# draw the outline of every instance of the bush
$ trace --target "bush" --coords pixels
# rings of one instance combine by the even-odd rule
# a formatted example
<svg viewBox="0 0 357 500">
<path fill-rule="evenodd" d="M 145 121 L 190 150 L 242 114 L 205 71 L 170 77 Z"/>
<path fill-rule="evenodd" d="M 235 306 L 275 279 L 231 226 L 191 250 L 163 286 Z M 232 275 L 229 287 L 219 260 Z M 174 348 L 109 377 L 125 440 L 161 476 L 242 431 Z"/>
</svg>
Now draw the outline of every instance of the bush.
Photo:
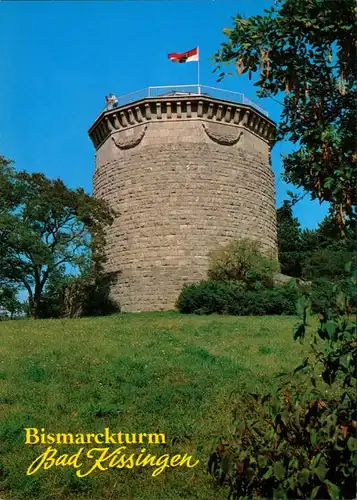
<svg viewBox="0 0 357 500">
<path fill-rule="evenodd" d="M 236 500 L 247 498 L 272 498 L 351 499 L 356 497 L 357 439 L 357 411 L 355 401 L 355 390 L 357 378 L 356 291 L 357 271 L 348 264 L 345 269 L 350 276 L 334 287 L 330 311 L 320 315 L 317 331 L 313 332 L 308 356 L 276 390 L 264 395 L 248 394 L 241 401 L 235 413 L 234 432 L 226 439 L 219 438 L 217 448 L 212 454 L 208 465 L 211 473 L 221 485 L 226 484 L 230 486 L 229 499 Z M 298 305 L 302 319 L 294 328 L 294 340 L 303 339 L 308 332 L 310 302 L 304 297 L 300 297 Z"/>
<path fill-rule="evenodd" d="M 242 316 L 247 315 L 261 316 L 262 315 L 294 315 L 296 312 L 296 307 L 295 305 L 298 298 L 298 292 L 294 285 L 285 285 L 281 286 L 277 286 L 271 289 L 265 289 L 254 291 L 241 292 L 240 295 L 230 308 L 229 313 Z"/>
<path fill-rule="evenodd" d="M 235 281 L 221 282 L 213 280 L 207 280 L 197 284 L 187 285 L 183 288 L 176 305 L 181 313 L 209 314 L 213 313 L 238 315 L 242 316 L 251 315 L 291 315 L 295 314 L 295 304 L 298 298 L 298 290 L 293 284 L 283 285 L 268 289 L 244 290 L 244 285 L 239 281 Z"/>
<path fill-rule="evenodd" d="M 355 480 L 357 443 L 355 427 L 352 419 L 356 415 L 348 415 L 352 420 L 346 420 L 346 414 L 337 397 L 328 400 L 317 394 L 303 395 L 298 383 L 292 383 L 281 388 L 280 393 L 261 396 L 254 394 L 246 394 L 244 402 L 237 408 L 235 422 L 236 430 L 229 440 L 221 440 L 211 457 L 208 465 L 212 475 L 223 485 L 224 481 L 231 486 L 230 499 L 235 500 L 249 498 L 294 499 L 300 498 L 333 499 L 343 498 L 348 499 L 356 498 L 356 484 Z"/>
<path fill-rule="evenodd" d="M 61 311 L 63 316 L 72 318 L 75 317 L 98 316 L 112 314 L 116 312 L 120 312 L 120 307 L 110 296 L 110 289 L 116 279 L 116 273 L 90 273 L 86 276 L 76 277 L 64 287 L 61 293 Z"/>
<path fill-rule="evenodd" d="M 279 266 L 278 262 L 264 256 L 260 252 L 260 247 L 259 242 L 245 238 L 233 241 L 228 244 L 213 251 L 209 254 L 210 261 L 209 265 L 208 276 L 211 280 L 222 281 L 228 281 L 232 280 L 245 282 L 247 289 L 254 287 L 257 281 L 261 282 L 265 287 L 273 287 L 273 275 L 279 271 Z"/>
<path fill-rule="evenodd" d="M 185 285 L 178 298 L 176 306 L 181 313 L 185 313 L 208 314 L 216 312 L 221 313 L 227 313 L 231 305 L 242 289 L 242 285 L 238 282 L 234 281 L 230 282 L 220 282 L 213 280 L 208 280 L 195 284 Z"/>
</svg>

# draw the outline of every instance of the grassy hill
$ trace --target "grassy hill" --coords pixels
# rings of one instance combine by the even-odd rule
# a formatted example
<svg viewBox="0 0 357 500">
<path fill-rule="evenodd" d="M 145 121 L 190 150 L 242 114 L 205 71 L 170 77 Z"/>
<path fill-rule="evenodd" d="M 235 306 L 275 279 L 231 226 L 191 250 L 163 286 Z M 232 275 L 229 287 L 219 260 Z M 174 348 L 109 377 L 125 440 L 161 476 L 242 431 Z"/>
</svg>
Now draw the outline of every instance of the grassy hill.
<svg viewBox="0 0 357 500">
<path fill-rule="evenodd" d="M 71 320 L 12 321 L 0 323 L 0 498 L 15 500 L 23 498 L 45 500 L 55 499 L 156 500 L 185 499 L 218 500 L 227 498 L 227 490 L 217 489 L 206 470 L 207 460 L 217 435 L 231 429 L 232 411 L 238 405 L 245 391 L 261 391 L 267 389 L 281 370 L 294 367 L 301 358 L 303 347 L 292 340 L 292 327 L 297 319 L 289 317 L 188 316 L 172 313 L 125 314 L 108 317 Z M 167 469 L 156 477 L 152 477 L 153 467 L 100 470 L 82 479 L 75 477 L 73 468 L 55 467 L 27 476 L 26 471 L 32 461 L 46 449 L 48 445 L 24 445 L 26 427 L 45 428 L 45 432 L 70 433 L 102 432 L 108 426 L 113 432 L 146 433 L 166 433 L 167 445 L 147 445 L 147 451 L 153 454 L 188 454 L 201 461 L 195 468 L 180 467 Z M 55 446 L 63 453 L 77 451 L 78 445 Z M 143 445 L 128 445 L 136 453 Z"/>
</svg>

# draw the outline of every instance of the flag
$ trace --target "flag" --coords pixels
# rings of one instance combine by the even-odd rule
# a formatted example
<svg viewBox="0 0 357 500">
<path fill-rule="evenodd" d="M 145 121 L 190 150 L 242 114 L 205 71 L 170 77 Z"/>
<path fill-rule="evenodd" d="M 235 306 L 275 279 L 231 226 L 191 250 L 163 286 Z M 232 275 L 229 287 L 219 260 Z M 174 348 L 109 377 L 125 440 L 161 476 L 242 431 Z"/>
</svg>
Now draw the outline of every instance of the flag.
<svg viewBox="0 0 357 500">
<path fill-rule="evenodd" d="M 168 58 L 173 62 L 177 63 L 194 62 L 198 62 L 199 60 L 198 47 L 195 48 L 191 50 L 180 54 L 181 53 L 172 53 L 168 54 Z"/>
</svg>

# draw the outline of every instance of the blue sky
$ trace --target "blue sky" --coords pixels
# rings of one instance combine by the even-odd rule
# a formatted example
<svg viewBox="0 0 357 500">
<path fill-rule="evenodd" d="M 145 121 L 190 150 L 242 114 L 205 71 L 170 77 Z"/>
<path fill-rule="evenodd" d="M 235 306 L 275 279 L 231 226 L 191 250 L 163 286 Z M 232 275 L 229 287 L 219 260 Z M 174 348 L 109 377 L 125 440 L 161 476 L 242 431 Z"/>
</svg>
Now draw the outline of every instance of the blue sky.
<svg viewBox="0 0 357 500">
<path fill-rule="evenodd" d="M 167 59 L 168 52 L 183 52 L 199 45 L 201 83 L 243 93 L 255 101 L 255 88 L 245 75 L 229 77 L 217 85 L 211 57 L 225 39 L 221 29 L 232 25 L 232 17 L 238 12 L 246 16 L 263 13 L 263 9 L 271 5 L 271 0 L 239 1 L 224 0 L 148 1 L 56 1 L 0 2 L 0 52 L 2 75 L 0 82 L 0 154 L 15 160 L 18 169 L 43 172 L 50 178 L 61 177 L 67 185 L 73 188 L 81 186 L 91 193 L 94 167 L 94 149 L 86 132 L 104 104 L 104 96 L 111 92 L 119 96 L 150 86 L 163 85 L 194 84 L 197 80 L 197 63 L 174 64 Z M 307 196 L 294 210 L 303 227 L 314 228 L 327 212 L 326 206 L 310 201 Z M 277 207 L 287 198 L 286 191 L 293 189 L 280 179 L 282 169 L 280 155 L 289 152 L 289 144 L 279 144 L 274 148 L 272 158 L 276 181 Z M 266 109 L 273 120 L 278 121 L 281 107 L 269 98 L 257 103 Z"/>
</svg>

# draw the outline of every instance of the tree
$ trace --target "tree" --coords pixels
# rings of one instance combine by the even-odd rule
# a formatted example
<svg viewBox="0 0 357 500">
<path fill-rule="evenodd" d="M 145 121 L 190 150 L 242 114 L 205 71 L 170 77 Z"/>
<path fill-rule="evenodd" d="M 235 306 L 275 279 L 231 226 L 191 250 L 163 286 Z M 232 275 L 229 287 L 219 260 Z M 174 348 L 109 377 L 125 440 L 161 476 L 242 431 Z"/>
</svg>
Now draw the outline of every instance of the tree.
<svg viewBox="0 0 357 500">
<path fill-rule="evenodd" d="M 262 396 L 253 393 L 244 398 L 235 420 L 235 430 L 229 440 L 221 440 L 209 463 L 210 472 L 223 484 L 227 480 L 231 487 L 229 498 L 236 499 L 256 497 L 281 498 L 356 498 L 355 476 L 357 461 L 357 414 L 355 400 L 357 373 L 356 295 L 357 273 L 349 261 L 344 269 L 345 276 L 333 285 L 332 293 L 318 317 L 318 326 L 311 339 L 309 354 L 289 377 L 285 377 L 276 391 Z M 348 231 L 354 230 L 356 211 L 356 92 L 356 5 L 350 0 L 337 1 L 323 0 L 274 0 L 279 7 L 264 11 L 266 15 L 244 19 L 238 14 L 234 28 L 224 30 L 229 40 L 214 57 L 218 63 L 235 62 L 239 74 L 248 71 L 250 76 L 260 68 L 259 96 L 272 98 L 282 91 L 286 92 L 276 140 L 289 139 L 296 144 L 296 151 L 284 159 L 285 179 L 321 201 L 328 201 L 340 236 L 333 242 L 337 250 L 350 247 Z M 302 340 L 309 334 L 311 303 L 308 293 L 297 302 L 300 322 L 295 325 L 293 338 Z M 307 236 L 315 245 L 325 245 L 336 231 L 327 220 L 318 230 L 303 236 L 303 244 Z M 336 265 L 334 272 L 341 272 Z"/>
<path fill-rule="evenodd" d="M 347 275 L 345 267 L 348 262 L 355 260 L 355 231 L 353 225 L 346 225 L 344 238 L 341 239 L 334 223 L 334 215 L 331 213 L 325 217 L 316 230 L 304 230 L 302 233 L 302 257 L 301 262 L 302 274 L 305 279 L 312 280 L 317 280 L 321 279 L 330 281 L 332 283 L 337 283 Z"/>
<path fill-rule="evenodd" d="M 105 243 L 105 229 L 113 221 L 113 213 L 104 201 L 95 199 L 81 189 L 71 190 L 59 179 L 51 180 L 39 173 L 15 172 L 10 161 L 2 159 L 0 167 L 0 262 L 2 279 L 9 284 L 14 283 L 23 286 L 28 292 L 30 313 L 33 318 L 38 317 L 38 308 L 50 277 L 55 275 L 63 267 L 74 272 L 82 261 L 85 250 L 89 249 L 94 260 L 103 261 L 103 250 Z"/>
<path fill-rule="evenodd" d="M 279 260 L 281 267 L 281 272 L 289 276 L 296 277 L 301 277 L 302 244 L 302 233 L 298 219 L 293 217 L 292 206 L 291 202 L 287 200 L 284 200 L 283 204 L 277 211 L 277 228 L 278 240 Z"/>
<path fill-rule="evenodd" d="M 284 158 L 285 181 L 290 182 L 310 193 L 312 199 L 329 202 L 333 208 L 335 221 L 343 235 L 346 219 L 355 218 L 357 178 L 356 126 L 357 122 L 356 104 L 357 100 L 356 57 L 357 39 L 356 20 L 357 8 L 354 0 L 275 0 L 275 6 L 265 11 L 265 16 L 256 16 L 245 19 L 239 14 L 235 17 L 233 29 L 225 28 L 224 32 L 228 40 L 214 56 L 217 65 L 216 70 L 220 70 L 222 63 L 235 64 L 238 74 L 248 73 L 250 79 L 256 72 L 260 75 L 255 84 L 259 88 L 258 97 L 274 97 L 285 91 L 281 118 L 275 140 L 288 139 L 296 145 L 296 150 Z M 219 79 L 224 77 L 226 73 L 220 72 Z"/>
<path fill-rule="evenodd" d="M 17 290 L 14 286 L 6 285 L 0 283 L 0 317 L 8 317 L 13 318 L 15 314 L 22 313 L 23 309 L 22 305 L 17 298 Z"/>
<path fill-rule="evenodd" d="M 309 280 L 321 278 L 336 282 L 346 275 L 345 270 L 345 264 L 353 259 L 353 254 L 355 247 L 355 230 L 352 223 L 345 227 L 345 236 L 342 240 L 334 222 L 334 216 L 332 212 L 326 216 L 316 229 L 301 229 L 298 219 L 293 217 L 292 207 L 293 203 L 286 199 L 277 211 L 277 225 L 279 256 L 282 273 L 295 277 L 301 277 Z"/>
<path fill-rule="evenodd" d="M 342 250 L 352 252 L 355 250 L 356 237 L 355 236 L 355 225 L 352 220 L 346 227 L 344 238 L 342 240 L 334 222 L 334 215 L 332 210 L 330 210 L 330 214 L 325 217 L 315 230 L 306 230 L 302 231 L 302 241 L 303 251 L 306 252 L 317 251 L 323 249 L 329 249 L 333 251 L 338 251 Z"/>
<path fill-rule="evenodd" d="M 116 282 L 118 273 L 116 272 L 104 272 L 103 268 L 95 263 L 87 272 L 82 272 L 82 274 L 69 280 L 61 290 L 60 297 L 60 302 L 63 316 L 68 317 L 93 316 L 98 316 L 112 314 L 120 311 L 120 305 L 110 297 L 111 286 Z"/>
<path fill-rule="evenodd" d="M 12 189 L 10 180 L 13 170 L 12 161 L 9 160 L 0 155 L 0 315 L 12 316 L 22 310 L 22 307 L 17 298 L 18 291 L 16 287 L 9 283 L 4 274 L 4 265 L 5 257 L 8 252 L 8 235 L 10 232 L 10 227 L 3 224 L 8 215 L 8 212 L 14 208 L 16 204 L 16 193 Z"/>
<path fill-rule="evenodd" d="M 56 267 L 49 276 L 45 286 L 40 300 L 37 307 L 37 318 L 58 318 L 63 316 L 63 307 L 61 298 L 63 290 L 74 277 L 70 273 L 66 272 L 65 265 Z"/>
</svg>

